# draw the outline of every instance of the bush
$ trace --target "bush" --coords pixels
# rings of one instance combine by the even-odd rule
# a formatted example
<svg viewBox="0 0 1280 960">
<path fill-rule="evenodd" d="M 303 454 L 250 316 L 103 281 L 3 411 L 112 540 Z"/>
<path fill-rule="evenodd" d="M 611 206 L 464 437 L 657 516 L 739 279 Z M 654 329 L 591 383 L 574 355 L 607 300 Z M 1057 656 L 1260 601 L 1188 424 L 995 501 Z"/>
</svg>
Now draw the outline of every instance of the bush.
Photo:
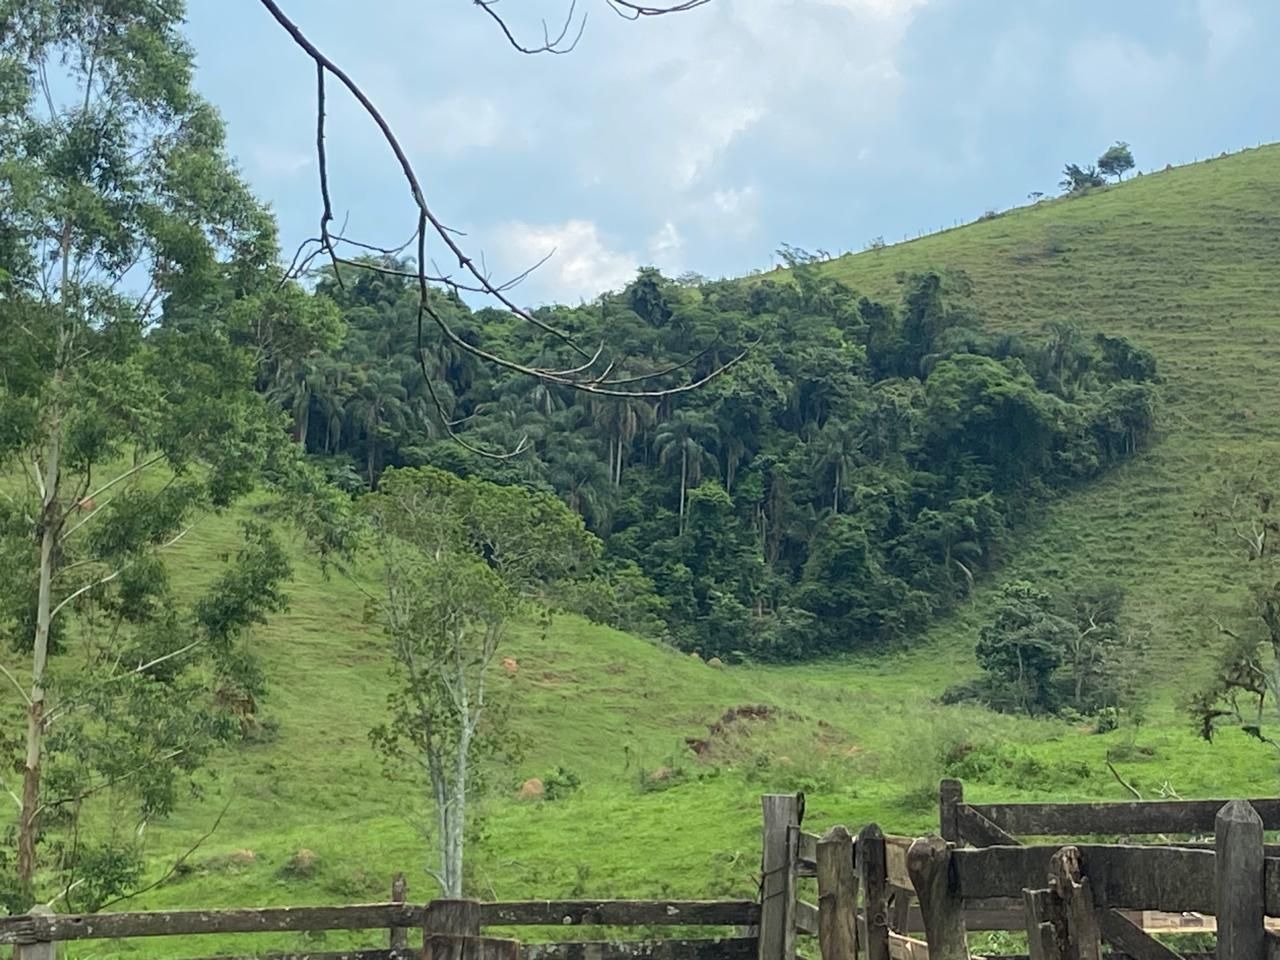
<svg viewBox="0 0 1280 960">
<path fill-rule="evenodd" d="M 543 779 L 543 796 L 545 800 L 552 801 L 565 798 L 579 789 L 581 780 L 574 772 L 558 765 L 552 773 Z"/>
</svg>

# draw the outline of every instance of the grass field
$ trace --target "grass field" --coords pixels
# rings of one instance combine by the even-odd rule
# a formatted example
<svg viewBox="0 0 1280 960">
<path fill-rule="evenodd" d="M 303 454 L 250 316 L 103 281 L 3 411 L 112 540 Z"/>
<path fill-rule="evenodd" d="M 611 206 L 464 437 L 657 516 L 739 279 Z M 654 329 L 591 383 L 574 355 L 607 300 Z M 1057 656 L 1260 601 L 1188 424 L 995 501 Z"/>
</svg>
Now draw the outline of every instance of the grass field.
<svg viewBox="0 0 1280 960">
<path fill-rule="evenodd" d="M 1001 328 L 1033 333 L 1047 319 L 1075 319 L 1087 329 L 1121 333 L 1156 351 L 1166 377 L 1160 440 L 1138 460 L 1048 507 L 1008 552 L 1002 570 L 1054 584 L 1095 573 L 1116 577 L 1127 587 L 1136 613 L 1152 622 L 1159 654 L 1149 682 L 1158 692 L 1143 724 L 1100 735 L 1058 723 L 996 716 L 974 708 L 938 707 L 930 698 L 974 669 L 970 650 L 995 580 L 908 653 L 782 668 L 748 666 L 719 670 L 661 647 L 568 617 L 517 630 L 509 645 L 520 671 L 507 679 L 529 750 L 520 770 L 486 803 L 482 838 L 473 848 L 472 888 L 481 897 L 753 894 L 760 793 L 804 789 L 813 828 L 877 820 L 892 832 L 925 831 L 935 824 L 936 782 L 944 773 L 959 774 L 975 798 L 1125 798 L 1103 762 L 1109 752 L 1128 780 L 1151 797 L 1164 787 L 1183 796 L 1277 793 L 1277 764 L 1259 745 L 1229 732 L 1212 745 L 1198 742 L 1176 703 L 1203 663 L 1206 613 L 1231 613 L 1233 557 L 1210 545 L 1191 516 L 1219 472 L 1277 454 L 1280 420 L 1280 148 L 1270 147 L 1138 179 L 1079 199 L 1049 202 L 914 242 L 835 261 L 828 268 L 867 294 L 892 292 L 896 272 L 926 267 L 962 267 L 973 279 L 982 313 Z M 299 553 L 291 610 L 257 634 L 274 683 L 266 709 L 280 723 L 277 738 L 224 757 L 206 797 L 153 831 L 156 872 L 199 837 L 225 806 L 219 829 L 192 858 L 189 870 L 131 904 L 132 908 L 342 902 L 383 898 L 394 870 L 406 871 L 414 900 L 431 897 L 423 843 L 406 819 L 412 798 L 384 783 L 366 736 L 381 719 L 387 677 L 382 642 L 361 620 L 363 598 L 351 583 L 325 578 Z M 193 531 L 178 554 L 184 583 L 198 584 L 229 533 L 228 519 Z M 523 777 L 546 777 L 559 765 L 581 777 L 579 791 L 554 801 L 521 802 L 513 789 Z M 770 718 L 728 721 L 701 759 L 686 746 L 732 707 L 767 704 Z M 84 944 L 70 956 L 173 955 L 172 943 Z M 246 947 L 244 937 L 184 943 L 183 954 L 229 952 Z M 254 946 L 301 946 L 301 937 L 254 938 Z M 358 937 L 329 936 L 328 949 L 364 942 Z M 315 854 L 310 870 L 296 870 L 299 849 Z"/>
</svg>

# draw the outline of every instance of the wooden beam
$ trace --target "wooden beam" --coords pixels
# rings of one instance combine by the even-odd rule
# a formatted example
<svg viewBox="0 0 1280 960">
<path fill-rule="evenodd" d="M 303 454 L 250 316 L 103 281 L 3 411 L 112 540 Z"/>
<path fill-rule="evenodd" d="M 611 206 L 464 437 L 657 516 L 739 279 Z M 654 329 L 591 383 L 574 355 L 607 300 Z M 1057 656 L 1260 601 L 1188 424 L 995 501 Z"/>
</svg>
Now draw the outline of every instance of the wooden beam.
<svg viewBox="0 0 1280 960">
<path fill-rule="evenodd" d="M 521 960 L 520 942 L 513 939 L 431 933 L 426 933 L 420 960 Z"/>
<path fill-rule="evenodd" d="M 530 901 L 482 903 L 480 907 L 483 926 L 569 926 L 590 925 L 613 926 L 665 925 L 710 926 L 748 926 L 758 924 L 760 916 L 760 905 L 754 901 L 638 901 L 612 900 L 600 901 L 579 900 L 575 901 Z"/>
<path fill-rule="evenodd" d="M 927 942 L 890 931 L 889 937 L 889 948 L 891 960 L 929 960 L 930 952 Z"/>
<path fill-rule="evenodd" d="M 1078 850 L 1073 846 L 1067 846 L 1058 850 L 1050 860 L 1049 883 L 1052 897 L 1056 901 L 1064 926 L 1066 960 L 1101 960 L 1101 941 L 1090 878 L 1082 875 Z"/>
<path fill-rule="evenodd" d="M 1075 836 L 1141 834 L 1213 833 L 1216 814 L 1228 800 L 1195 800 L 1191 801 L 1150 801 L 1087 803 L 1039 803 L 969 804 L 969 808 L 979 813 L 1008 833 L 1017 836 Z M 1266 830 L 1280 830 L 1280 798 L 1265 798 L 1248 801 L 1260 816 Z"/>
<path fill-rule="evenodd" d="M 860 830 L 856 840 L 856 863 L 859 885 L 863 894 L 864 908 L 859 940 L 866 950 L 866 960 L 889 960 L 888 891 L 886 868 L 886 848 L 884 836 L 877 824 L 868 824 Z"/>
<path fill-rule="evenodd" d="M 763 825 L 762 830 L 762 874 L 758 946 L 758 960 L 795 960 L 794 906 L 795 894 L 795 870 L 797 835 L 802 816 L 803 794 L 790 795 L 767 795 L 762 798 Z"/>
<path fill-rule="evenodd" d="M 966 804 L 961 804 L 956 807 L 955 816 L 959 824 L 962 836 L 975 846 L 979 847 L 1020 845 L 1020 841 L 976 809 Z"/>
<path fill-rule="evenodd" d="M 89 939 L 102 939 L 218 933 L 249 933 L 303 931 L 383 929 L 395 926 L 421 927 L 424 915 L 423 907 L 401 904 L 386 903 L 335 907 L 286 907 L 208 911 L 194 910 L 12 917 L 0 919 L 0 944 Z"/>
<path fill-rule="evenodd" d="M 1099 906 L 1177 912 L 1189 911 L 1214 913 L 1214 854 L 1207 851 L 1104 845 L 1079 845 L 1078 849 L 1084 873 L 1090 878 L 1094 898 Z M 954 851 L 953 861 L 961 895 L 966 900 L 1020 895 L 1023 889 L 1037 889 L 1043 884 L 1055 847 L 993 847 L 982 849 Z"/>
<path fill-rule="evenodd" d="M 1216 890 L 1217 960 L 1265 960 L 1265 902 L 1263 842 L 1263 820 L 1247 801 L 1236 800 L 1224 805 L 1218 813 L 1215 821 Z"/>
<path fill-rule="evenodd" d="M 925 938 L 929 946 L 930 960 L 969 960 L 963 906 L 958 890 L 950 882 L 950 865 L 952 852 L 947 842 L 939 837 L 917 839 L 911 846 L 907 854 L 906 863 L 920 907 L 925 927 Z"/>
<path fill-rule="evenodd" d="M 1112 948 L 1111 957 L 1118 953 L 1123 954 L 1135 960 L 1182 960 L 1179 954 L 1150 935 L 1122 913 L 1116 910 L 1100 911 L 1098 918 L 1100 933 L 1105 941 Z"/>
<path fill-rule="evenodd" d="M 947 841 L 958 845 L 963 843 L 962 831 L 956 815 L 959 805 L 963 803 L 963 785 L 961 781 L 953 779 L 945 779 L 940 782 L 939 793 L 940 834 Z"/>
<path fill-rule="evenodd" d="M 816 864 L 819 901 L 819 943 L 822 960 L 856 960 L 856 933 L 858 884 L 853 858 L 853 838 L 845 827 L 837 826 L 830 829 L 816 846 Z"/>
<path fill-rule="evenodd" d="M 572 941 L 542 944 L 523 944 L 521 960 L 754 960 L 757 946 L 755 938 L 722 938 L 694 940 L 667 940 L 639 942 L 593 941 Z"/>
</svg>

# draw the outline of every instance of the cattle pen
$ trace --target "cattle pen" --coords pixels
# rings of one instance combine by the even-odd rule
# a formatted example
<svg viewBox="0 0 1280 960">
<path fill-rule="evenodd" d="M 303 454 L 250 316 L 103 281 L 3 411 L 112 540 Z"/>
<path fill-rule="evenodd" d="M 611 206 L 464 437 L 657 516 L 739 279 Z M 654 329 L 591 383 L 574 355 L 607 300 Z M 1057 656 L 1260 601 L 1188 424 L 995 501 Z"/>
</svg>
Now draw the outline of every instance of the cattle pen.
<svg viewBox="0 0 1280 960">
<path fill-rule="evenodd" d="M 1024 935 L 1028 960 L 1098 960 L 1105 955 L 1136 960 L 1198 960 L 1203 954 L 1179 954 L 1166 934 L 1193 932 L 1213 937 L 1218 960 L 1280 960 L 1280 848 L 1264 843 L 1265 831 L 1280 830 L 1280 799 L 970 804 L 958 780 L 940 784 L 938 832 L 921 838 L 887 834 L 875 823 L 812 832 L 804 823 L 804 795 L 766 795 L 762 802 L 762 844 L 757 898 L 737 900 L 588 900 L 487 902 L 437 899 L 425 904 L 408 903 L 403 878 L 396 879 L 390 901 L 376 904 L 81 914 L 32 913 L 0 919 L 0 944 L 14 945 L 16 960 L 57 960 L 60 945 L 73 941 L 339 930 L 385 930 L 385 948 L 257 954 L 269 960 L 640 960 L 971 960 L 971 934 L 1001 930 Z M 536 935 L 547 927 L 598 927 L 608 938 L 564 941 Z M 628 939 L 618 931 L 642 927 L 644 938 Z M 493 933 L 528 928 L 528 939 Z"/>
</svg>

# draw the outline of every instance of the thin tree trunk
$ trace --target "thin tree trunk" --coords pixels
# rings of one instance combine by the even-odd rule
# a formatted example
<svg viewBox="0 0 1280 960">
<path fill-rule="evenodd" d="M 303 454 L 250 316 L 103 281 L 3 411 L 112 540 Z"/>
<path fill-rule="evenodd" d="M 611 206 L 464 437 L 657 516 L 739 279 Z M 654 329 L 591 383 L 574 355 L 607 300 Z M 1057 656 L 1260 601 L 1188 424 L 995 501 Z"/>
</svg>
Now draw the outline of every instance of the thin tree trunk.
<svg viewBox="0 0 1280 960">
<path fill-rule="evenodd" d="M 19 895 L 28 904 L 33 902 L 35 872 L 37 863 L 36 846 L 39 830 L 41 767 L 43 753 L 45 682 L 52 615 L 52 588 L 54 556 L 62 525 L 58 492 L 61 477 L 62 403 L 61 390 L 65 374 L 64 365 L 68 356 L 70 333 L 64 321 L 59 333 L 54 375 L 53 407 L 45 455 L 40 526 L 41 534 L 36 619 L 32 650 L 32 681 L 29 700 L 21 811 L 18 826 L 18 859 L 17 868 Z M 69 290 L 70 226 L 64 227 L 62 249 L 61 308 L 66 312 Z"/>
<path fill-rule="evenodd" d="M 59 507 L 57 494 L 60 477 L 60 457 L 61 423 L 56 419 L 46 452 L 45 487 L 41 515 L 42 528 L 36 626 L 33 645 L 32 678 L 28 716 L 22 799 L 18 841 L 18 870 L 19 892 L 25 902 L 32 901 L 36 863 L 36 842 L 39 831 L 40 784 L 44 726 L 45 675 L 47 664 L 51 618 L 51 589 L 53 574 L 53 557 L 60 526 Z"/>
<path fill-rule="evenodd" d="M 679 509 L 679 529 L 683 533 L 684 525 L 685 502 L 687 486 L 687 448 L 682 447 L 682 458 L 681 483 Z"/>
</svg>

